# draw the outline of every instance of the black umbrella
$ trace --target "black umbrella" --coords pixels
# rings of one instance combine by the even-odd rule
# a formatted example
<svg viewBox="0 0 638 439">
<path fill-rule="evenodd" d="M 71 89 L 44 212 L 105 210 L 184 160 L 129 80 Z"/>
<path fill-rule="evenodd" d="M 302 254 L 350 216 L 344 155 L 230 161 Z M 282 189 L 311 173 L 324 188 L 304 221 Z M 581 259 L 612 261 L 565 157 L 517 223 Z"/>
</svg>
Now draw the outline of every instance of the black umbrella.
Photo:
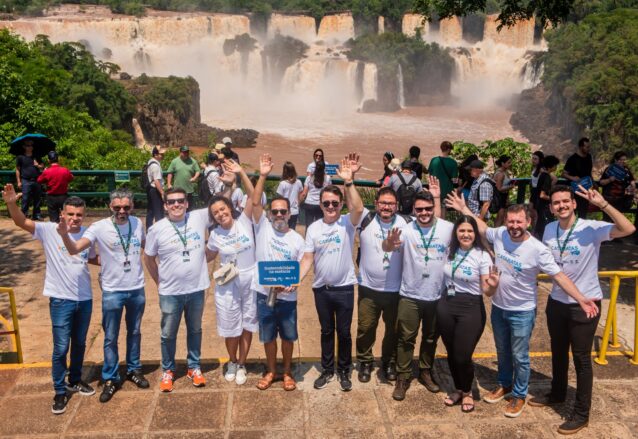
<svg viewBox="0 0 638 439">
<path fill-rule="evenodd" d="M 45 156 L 50 151 L 55 150 L 56 143 L 43 134 L 35 133 L 31 133 L 18 137 L 11 142 L 9 152 L 15 156 L 24 154 L 24 150 L 23 145 L 24 141 L 28 140 L 32 141 L 34 146 L 33 157 L 39 158 Z"/>
</svg>

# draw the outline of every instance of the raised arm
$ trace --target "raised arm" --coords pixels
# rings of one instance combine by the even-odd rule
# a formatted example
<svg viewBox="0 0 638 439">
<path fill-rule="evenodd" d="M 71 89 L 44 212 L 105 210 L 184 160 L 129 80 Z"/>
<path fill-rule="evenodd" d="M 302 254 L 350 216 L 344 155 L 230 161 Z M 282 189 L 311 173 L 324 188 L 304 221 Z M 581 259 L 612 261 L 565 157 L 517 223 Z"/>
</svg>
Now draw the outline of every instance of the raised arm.
<svg viewBox="0 0 638 439">
<path fill-rule="evenodd" d="M 593 300 L 589 299 L 582 295 L 570 278 L 561 271 L 552 277 L 555 282 L 570 296 L 577 301 L 589 319 L 598 315 L 599 310 Z"/>
<path fill-rule="evenodd" d="M 440 184 L 438 178 L 432 175 L 428 175 L 428 190 L 432 195 L 434 199 L 434 207 L 435 205 L 434 213 L 437 218 L 442 218 L 442 213 L 440 195 L 441 197 Z"/>
<path fill-rule="evenodd" d="M 447 197 L 445 201 L 446 207 L 457 211 L 462 214 L 474 217 L 477 223 L 481 237 L 485 238 L 488 227 L 481 217 L 480 219 L 475 215 L 472 212 L 467 206 L 464 197 L 461 193 L 460 197 L 456 192 L 452 191 Z"/>
<path fill-rule="evenodd" d="M 259 171 L 260 175 L 252 194 L 252 215 L 254 223 L 257 224 L 260 220 L 263 211 L 263 207 L 261 202 L 261 198 L 264 191 L 265 184 L 268 176 L 272 170 L 273 164 L 270 154 L 263 154 L 260 158 L 260 167 Z"/>
<path fill-rule="evenodd" d="M 625 215 L 612 206 L 597 190 L 593 189 L 588 190 L 579 185 L 576 195 L 586 200 L 597 207 L 611 218 L 614 224 L 614 226 L 610 232 L 610 236 L 612 239 L 625 237 L 635 232 L 635 227 L 628 219 Z"/>
<path fill-rule="evenodd" d="M 361 165 L 359 161 L 359 155 L 351 152 L 347 157 L 342 160 L 340 168 L 337 172 L 337 175 L 344 180 L 344 186 L 345 190 L 347 207 L 350 214 L 351 223 L 355 226 L 359 224 L 364 208 L 363 202 L 354 184 L 354 177 L 356 172 L 360 169 Z"/>
<path fill-rule="evenodd" d="M 68 229 L 66 221 L 63 220 L 58 223 L 57 227 L 57 231 L 60 235 L 69 254 L 73 255 L 77 254 L 90 247 L 91 241 L 87 238 L 83 237 L 76 241 L 71 238 L 68 233 Z"/>
<path fill-rule="evenodd" d="M 3 189 L 2 193 L 2 197 L 6 204 L 9 213 L 15 225 L 32 234 L 35 232 L 35 222 L 25 217 L 25 216 L 17 204 L 18 199 L 23 195 L 21 194 L 17 194 L 12 184 L 6 184 Z"/>
<path fill-rule="evenodd" d="M 247 196 L 247 200 L 252 200 L 252 196 L 254 188 L 250 179 L 243 168 L 236 162 L 231 159 L 225 159 L 222 165 L 225 172 L 230 172 L 234 174 L 239 174 Z M 251 219 L 252 213 L 252 202 L 247 202 L 243 212 Z"/>
</svg>

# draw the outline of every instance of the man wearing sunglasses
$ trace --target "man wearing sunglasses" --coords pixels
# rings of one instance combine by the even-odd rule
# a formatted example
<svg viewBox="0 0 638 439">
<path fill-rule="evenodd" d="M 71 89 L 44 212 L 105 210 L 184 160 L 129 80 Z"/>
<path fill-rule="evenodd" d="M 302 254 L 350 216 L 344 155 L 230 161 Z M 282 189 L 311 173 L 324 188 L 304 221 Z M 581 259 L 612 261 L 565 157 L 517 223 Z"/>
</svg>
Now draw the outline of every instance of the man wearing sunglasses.
<svg viewBox="0 0 638 439">
<path fill-rule="evenodd" d="M 195 387 L 204 386 L 206 381 L 201 371 L 200 364 L 202 333 L 201 325 L 205 300 L 205 290 L 209 288 L 210 282 L 205 252 L 206 246 L 205 235 L 211 223 L 208 208 L 186 212 L 189 207 L 186 190 L 179 188 L 172 188 L 165 191 L 164 198 L 167 216 L 153 225 L 148 232 L 144 254 L 144 261 L 151 277 L 158 287 L 161 316 L 161 364 L 163 371 L 160 387 L 161 392 L 172 392 L 175 369 L 176 338 L 183 314 L 187 331 L 187 376 Z"/>
<path fill-rule="evenodd" d="M 419 351 L 419 371 L 418 381 L 434 394 L 441 390 L 432 373 L 438 335 L 436 328 L 436 309 L 444 284 L 444 267 L 453 229 L 453 224 L 437 217 L 440 213 L 440 191 L 437 178 L 431 178 L 430 190 L 417 193 L 414 204 L 414 213 L 416 220 L 400 228 L 395 227 L 389 232 L 381 247 L 388 252 L 403 250 L 403 269 L 397 315 L 397 330 L 398 334 L 397 351 L 397 380 L 392 397 L 399 402 L 404 399 L 412 378 L 412 362 L 416 340 L 420 327 L 422 327 L 422 339 Z"/>
<path fill-rule="evenodd" d="M 324 187 L 320 194 L 320 203 L 324 218 L 315 222 L 308 227 L 306 235 L 305 252 L 301 264 L 301 274 L 302 280 L 314 263 L 314 280 L 312 284 L 316 306 L 321 328 L 322 373 L 314 383 L 315 389 L 322 389 L 334 378 L 335 368 L 334 360 L 335 352 L 335 323 L 339 348 L 337 370 L 342 391 L 351 391 L 350 370 L 352 363 L 352 350 L 351 327 L 354 303 L 354 287 L 357 283 L 352 256 L 355 232 L 364 214 L 363 202 L 353 183 L 354 175 L 361 167 L 358 154 L 351 154 L 342 160 L 338 175 L 344 182 L 348 214 L 342 216 L 343 194 L 337 186 L 331 185 Z"/>
<path fill-rule="evenodd" d="M 292 356 L 294 344 L 298 337 L 297 330 L 297 287 L 291 287 L 274 291 L 277 295 L 274 307 L 267 306 L 269 290 L 259 284 L 259 277 L 255 274 L 251 288 L 257 292 L 257 311 L 260 341 L 264 344 L 268 370 L 256 385 L 261 391 L 269 388 L 276 376 L 277 334 L 280 336 L 284 370 L 283 379 L 284 390 L 291 391 L 297 387 L 291 371 Z M 277 195 L 272 199 L 269 218 L 263 215 L 262 196 L 267 177 L 272 170 L 273 164 L 269 154 L 264 154 L 260 160 L 260 175 L 252 195 L 252 218 L 254 223 L 256 246 L 256 261 L 301 261 L 304 254 L 304 240 L 300 234 L 289 228 L 288 222 L 290 218 L 290 204 L 287 198 Z"/>
<path fill-rule="evenodd" d="M 110 193 L 110 208 L 112 216 L 93 223 L 80 239 L 74 240 L 69 234 L 65 223 L 61 221 L 58 230 L 69 253 L 75 255 L 97 244 L 101 260 L 102 314 L 102 325 L 104 332 L 104 360 L 101 377 L 104 384 L 99 402 L 105 403 L 111 400 L 114 394 L 122 385 L 118 369 L 119 362 L 118 339 L 123 311 L 126 311 L 126 325 L 127 329 L 126 348 L 127 379 L 145 390 L 149 385 L 141 370 L 141 322 L 145 307 L 144 274 L 141 258 L 145 238 L 144 227 L 140 219 L 131 215 L 133 211 L 133 194 L 127 190 L 116 190 Z"/>
</svg>

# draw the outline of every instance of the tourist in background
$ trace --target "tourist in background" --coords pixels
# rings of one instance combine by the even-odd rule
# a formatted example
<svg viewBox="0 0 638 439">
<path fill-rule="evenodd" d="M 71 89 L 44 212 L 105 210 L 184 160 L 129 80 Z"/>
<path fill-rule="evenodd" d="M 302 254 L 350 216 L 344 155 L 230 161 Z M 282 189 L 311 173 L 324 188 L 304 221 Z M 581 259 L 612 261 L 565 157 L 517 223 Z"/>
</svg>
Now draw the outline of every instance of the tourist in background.
<svg viewBox="0 0 638 439">
<path fill-rule="evenodd" d="M 490 215 L 489 208 L 492 201 L 494 187 L 489 181 L 489 176 L 484 172 L 485 164 L 481 161 L 477 159 L 472 161 L 468 167 L 470 175 L 473 180 L 467 200 L 468 207 L 473 214 L 484 220 L 488 220 Z"/>
<path fill-rule="evenodd" d="M 322 162 L 326 164 L 324 153 L 322 149 L 318 148 L 313 152 L 313 161 L 312 161 L 307 165 L 307 169 L 306 170 L 307 176 L 311 176 L 314 174 L 316 165 L 317 163 Z"/>
<path fill-rule="evenodd" d="M 197 162 L 190 157 L 190 148 L 185 145 L 180 148 L 180 154 L 171 162 L 167 171 L 168 175 L 167 180 L 167 188 L 169 189 L 173 187 L 183 189 L 187 195 L 189 212 L 195 207 L 193 194 L 195 193 L 197 183 L 200 173 L 200 168 Z"/>
<path fill-rule="evenodd" d="M 16 180 L 18 188 L 22 190 L 21 209 L 23 214 L 28 218 L 29 205 L 33 203 L 33 214 L 31 218 L 37 221 L 41 220 L 41 204 L 42 190 L 40 184 L 36 182 L 44 166 L 37 158 L 33 156 L 34 146 L 33 140 L 27 139 L 21 143 L 25 154 L 16 156 Z"/>
<path fill-rule="evenodd" d="M 147 178 L 149 183 L 147 186 L 147 201 L 148 203 L 146 219 L 146 231 L 156 222 L 164 218 L 164 180 L 161 165 L 166 149 L 158 145 L 152 149 L 152 157 L 147 164 Z"/>
<path fill-rule="evenodd" d="M 494 174 L 493 177 L 500 201 L 499 205 L 500 207 L 493 226 L 498 227 L 503 224 L 506 209 L 509 204 L 509 193 L 515 186 L 512 182 L 511 174 L 510 170 L 512 165 L 512 159 L 506 155 L 501 155 L 495 162 L 497 169 Z"/>
<path fill-rule="evenodd" d="M 611 164 L 604 170 L 599 183 L 602 187 L 602 193 L 604 198 L 616 209 L 624 213 L 631 208 L 636 188 L 636 182 L 632 172 L 627 165 L 627 153 L 620 151 L 614 154 Z M 610 217 L 603 211 L 603 221 L 610 221 Z"/>
<path fill-rule="evenodd" d="M 376 183 L 381 186 L 387 186 L 390 178 L 393 172 L 389 167 L 390 162 L 395 158 L 393 152 L 385 152 L 382 158 L 384 171 L 382 176 Z"/>
<path fill-rule="evenodd" d="M 574 191 L 579 184 L 587 190 L 593 187 L 592 171 L 593 167 L 593 159 L 590 152 L 591 147 L 589 138 L 583 137 L 578 142 L 578 146 L 577 151 L 568 158 L 562 173 L 562 177 L 569 180 Z M 577 212 L 580 218 L 586 219 L 588 211 L 588 203 L 587 199 L 579 197 L 576 199 L 577 205 Z"/>
<path fill-rule="evenodd" d="M 241 206 L 242 211 L 244 210 L 247 204 L 251 202 L 251 200 L 249 197 L 248 193 L 244 193 L 242 197 Z M 267 198 L 266 193 L 262 191 L 260 198 L 261 198 L 261 203 L 262 207 L 265 207 L 267 203 Z M 258 180 L 258 176 L 251 176 L 250 179 L 253 188 L 254 188 Z"/>
<path fill-rule="evenodd" d="M 537 194 L 537 189 L 538 181 L 542 167 L 542 161 L 545 157 L 543 152 L 537 149 L 532 155 L 532 171 L 530 181 L 530 188 L 529 209 L 531 220 L 532 227 L 536 227 L 535 226 L 538 216 L 536 204 Z"/>
<path fill-rule="evenodd" d="M 208 197 L 201 201 L 207 204 L 209 200 L 212 196 L 218 195 L 223 193 L 225 188 L 222 180 L 221 179 L 221 174 L 223 171 L 221 168 L 221 161 L 216 153 L 208 153 L 206 157 L 206 165 L 202 172 L 208 189 Z"/>
<path fill-rule="evenodd" d="M 533 230 L 537 239 L 541 239 L 543 235 L 546 224 L 553 221 L 553 215 L 550 209 L 550 195 L 552 187 L 555 185 L 557 179 L 554 174 L 560 161 L 556 156 L 548 155 L 543 160 L 541 170 L 538 179 L 535 204 L 537 208 L 537 220 Z"/>
<path fill-rule="evenodd" d="M 421 150 L 418 146 L 414 145 L 409 148 L 409 159 L 411 163 L 411 169 L 420 181 L 422 179 L 424 171 L 424 168 L 422 164 L 419 159 Z"/>
<path fill-rule="evenodd" d="M 460 163 L 459 168 L 459 179 L 458 190 L 467 201 L 469 199 L 470 191 L 474 179 L 471 174 L 469 166 L 473 161 L 478 160 L 478 156 L 476 154 L 472 154 Z"/>
<path fill-rule="evenodd" d="M 428 169 L 428 174 L 436 177 L 439 181 L 441 192 L 441 197 L 442 218 L 445 218 L 446 212 L 443 203 L 449 193 L 454 190 L 454 186 L 458 179 L 459 174 L 457 162 L 450 155 L 454 146 L 448 141 L 443 141 L 440 146 L 441 154 L 431 160 Z"/>
<path fill-rule="evenodd" d="M 408 215 L 412 213 L 415 196 L 424 189 L 421 181 L 412 170 L 412 162 L 406 159 L 401 165 L 401 171 L 393 174 L 389 181 L 388 186 L 392 188 L 398 196 L 399 204 L 399 211 L 403 214 Z"/>
<path fill-rule="evenodd" d="M 283 166 L 282 175 L 281 180 L 276 190 L 277 194 L 287 199 L 290 205 L 289 220 L 289 227 L 294 230 L 296 228 L 299 212 L 300 204 L 302 200 L 303 184 L 297 177 L 297 172 L 293 163 L 289 161 L 286 161 Z"/>
<path fill-rule="evenodd" d="M 60 213 L 67 196 L 68 186 L 74 177 L 70 171 L 65 167 L 59 165 L 58 160 L 58 154 L 54 151 L 50 151 L 47 155 L 50 166 L 43 171 L 41 175 L 37 178 L 37 183 L 46 185 L 47 189 L 47 198 L 46 196 L 48 214 L 51 222 L 59 222 Z"/>
<path fill-rule="evenodd" d="M 229 158 L 236 162 L 236 163 L 240 163 L 240 160 L 238 154 L 234 151 L 232 149 L 232 145 L 233 143 L 231 138 L 229 137 L 224 137 L 222 140 L 222 145 L 223 143 L 224 147 L 222 151 L 224 155 L 224 158 Z"/>
<path fill-rule="evenodd" d="M 301 197 L 305 200 L 303 206 L 306 227 L 308 226 L 317 220 L 321 219 L 323 215 L 323 211 L 320 206 L 320 194 L 323 188 L 331 185 L 331 177 L 325 173 L 325 162 L 321 161 L 314 163 L 313 172 L 305 179 L 303 191 Z"/>
</svg>

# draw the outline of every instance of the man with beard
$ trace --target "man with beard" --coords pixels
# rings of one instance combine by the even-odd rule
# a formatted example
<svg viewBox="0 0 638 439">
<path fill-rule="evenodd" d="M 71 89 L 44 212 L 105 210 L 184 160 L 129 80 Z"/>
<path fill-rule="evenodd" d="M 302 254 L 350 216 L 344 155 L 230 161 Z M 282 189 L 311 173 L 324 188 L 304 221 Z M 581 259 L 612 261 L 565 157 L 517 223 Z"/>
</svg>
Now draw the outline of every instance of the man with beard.
<svg viewBox="0 0 638 439">
<path fill-rule="evenodd" d="M 283 376 L 284 390 L 291 391 L 297 387 L 291 371 L 292 355 L 297 336 L 297 287 L 279 288 L 275 291 L 277 297 L 273 308 L 268 305 L 268 289 L 260 285 L 257 273 L 253 278 L 252 289 L 258 292 L 257 306 L 260 340 L 264 345 L 268 370 L 256 386 L 261 390 L 265 390 L 271 386 L 276 374 L 277 333 L 281 339 L 284 372 Z M 304 253 L 304 240 L 299 233 L 289 228 L 288 221 L 290 217 L 290 205 L 287 198 L 277 195 L 271 200 L 269 219 L 264 215 L 261 199 L 267 177 L 272 170 L 273 164 L 269 154 L 264 154 L 260 161 L 260 176 L 255 186 L 252 197 L 253 208 L 252 213 L 255 233 L 257 262 L 264 261 L 301 261 Z"/>
<path fill-rule="evenodd" d="M 599 309 L 603 295 L 597 274 L 600 246 L 602 242 L 626 236 L 634 232 L 635 228 L 625 216 L 605 200 L 597 190 L 586 190 L 581 186 L 577 195 L 592 204 L 611 217 L 613 223 L 583 219 L 576 215 L 577 204 L 572 188 L 557 184 L 550 193 L 550 210 L 559 219 L 546 226 L 543 241 L 549 248 L 556 262 L 587 298 L 593 300 Z M 575 300 L 568 296 L 558 284 L 554 283 L 547 303 L 546 314 L 551 343 L 552 357 L 552 384 L 550 392 L 545 396 L 530 399 L 530 406 L 545 406 L 559 404 L 565 401 L 568 382 L 569 352 L 571 346 L 576 374 L 577 387 L 575 401 L 571 418 L 558 427 L 558 432 L 562 434 L 574 434 L 588 425 L 593 383 L 593 372 L 591 362 L 591 354 L 594 337 L 600 316 L 588 317 L 581 309 Z"/>
<path fill-rule="evenodd" d="M 41 241 L 45 253 L 46 267 L 43 295 L 49 297 L 49 308 L 52 327 L 53 345 L 51 372 L 55 394 L 52 406 L 52 413 L 57 415 L 65 412 L 69 400 L 67 392 L 77 392 L 82 395 L 93 395 L 96 391 L 81 379 L 86 342 L 92 311 L 92 294 L 90 274 L 86 263 L 97 263 L 94 247 L 74 256 L 69 254 L 56 230 L 57 224 L 52 222 L 37 222 L 26 218 L 16 203 L 22 194 L 17 194 L 12 184 L 7 184 L 2 191 L 2 196 L 11 217 L 15 225 L 33 235 L 34 239 Z M 85 207 L 84 201 L 77 197 L 68 197 L 64 203 L 60 223 L 66 224 L 69 233 L 76 239 L 80 239 L 87 229 L 82 226 Z M 66 362 L 70 347 L 69 363 Z M 68 371 L 68 384 L 65 382 Z"/>
<path fill-rule="evenodd" d="M 104 384 L 99 402 L 107 403 L 121 386 L 121 381 L 118 369 L 119 363 L 118 340 L 123 311 L 126 310 L 125 320 L 127 329 L 126 346 L 127 379 L 144 389 L 149 387 L 149 383 L 141 372 L 142 366 L 140 358 L 141 346 L 141 322 L 145 307 L 144 274 L 141 258 L 145 238 L 144 227 L 141 220 L 131 215 L 133 211 L 133 194 L 127 190 L 116 190 L 110 193 L 110 208 L 112 216 L 93 223 L 80 239 L 76 240 L 71 237 L 64 222 L 59 223 L 58 230 L 70 255 L 79 253 L 97 244 L 101 260 L 102 314 L 102 325 L 104 332 L 104 360 L 101 377 Z"/>
<path fill-rule="evenodd" d="M 531 222 L 529 213 L 524 205 L 514 205 L 507 208 L 505 226 L 490 228 L 479 218 L 475 215 L 481 236 L 493 245 L 497 267 L 500 273 L 500 281 L 496 292 L 492 299 L 491 319 L 498 359 L 498 387 L 483 398 L 487 403 L 497 403 L 511 394 L 504 416 L 512 418 L 520 416 L 526 403 L 530 373 L 529 342 L 535 321 L 536 313 L 537 285 L 536 277 L 541 272 L 548 274 L 557 285 L 577 302 L 587 317 L 592 318 L 598 314 L 598 307 L 592 299 L 583 296 L 574 284 L 561 270 L 549 249 L 528 232 Z M 467 215 L 473 215 L 464 200 L 455 193 L 450 193 L 446 201 L 448 207 Z"/>
<path fill-rule="evenodd" d="M 314 262 L 314 279 L 312 287 L 321 328 L 322 373 L 313 384 L 316 389 L 323 389 L 334 379 L 335 333 L 335 322 L 338 342 L 338 357 L 337 370 L 341 391 L 351 391 L 350 371 L 352 360 L 351 326 L 354 306 L 354 286 L 357 282 L 352 255 L 355 233 L 364 213 L 363 203 L 353 181 L 355 173 L 361 168 L 358 155 L 351 154 L 341 162 L 338 177 L 343 178 L 349 214 L 342 216 L 343 194 L 337 186 L 329 185 L 322 189 L 319 197 L 323 218 L 311 224 L 307 230 L 304 255 L 301 264 L 301 280 L 306 275 Z"/>
<path fill-rule="evenodd" d="M 436 216 L 440 214 L 440 197 L 439 186 L 430 182 L 430 190 L 417 194 L 414 204 L 414 213 L 416 220 L 400 228 L 394 227 L 383 242 L 382 249 L 388 253 L 401 249 L 403 253 L 403 270 L 398 302 L 397 321 L 398 340 L 397 347 L 397 381 L 392 396 L 396 401 L 404 400 L 412 378 L 412 365 L 415 343 L 420 327 L 422 327 L 422 339 L 419 351 L 419 371 L 418 381 L 433 393 L 439 392 L 440 388 L 433 374 L 433 369 L 438 333 L 436 327 L 436 309 L 444 284 L 444 267 L 453 229 L 453 224 Z"/>
</svg>

